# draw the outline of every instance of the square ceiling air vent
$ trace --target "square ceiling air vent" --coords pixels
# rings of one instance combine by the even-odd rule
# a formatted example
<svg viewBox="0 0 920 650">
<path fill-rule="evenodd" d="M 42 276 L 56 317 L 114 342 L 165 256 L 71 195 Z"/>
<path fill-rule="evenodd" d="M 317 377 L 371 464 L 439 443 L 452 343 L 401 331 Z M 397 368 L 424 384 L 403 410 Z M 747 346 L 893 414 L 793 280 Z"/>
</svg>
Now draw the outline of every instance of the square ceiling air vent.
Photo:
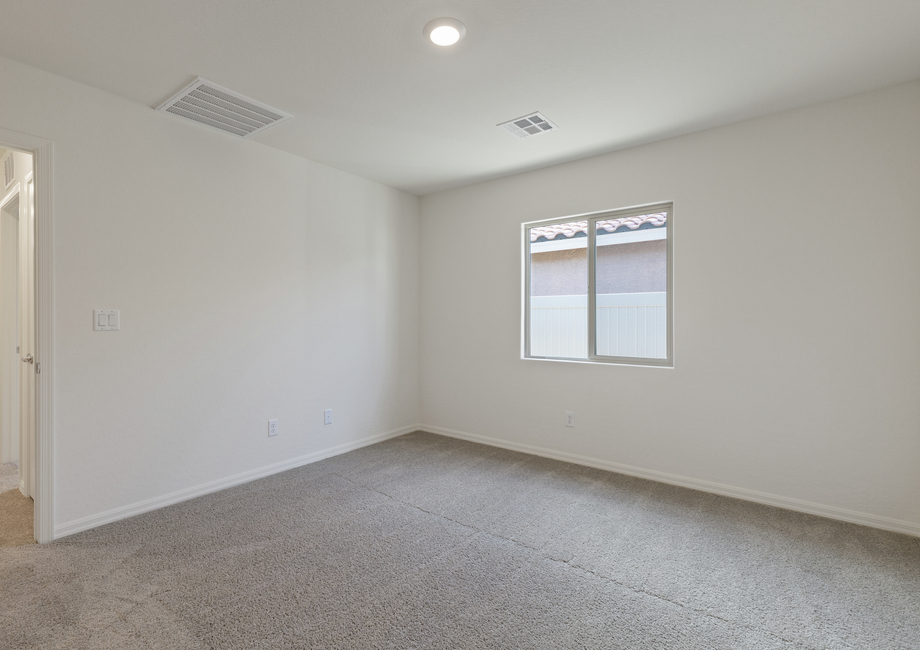
<svg viewBox="0 0 920 650">
<path fill-rule="evenodd" d="M 242 138 L 247 138 L 293 117 L 279 110 L 198 77 L 194 82 L 157 108 L 157 111 L 165 112 L 206 125 Z"/>
<path fill-rule="evenodd" d="M 519 138 L 525 138 L 557 130 L 558 126 L 548 120 L 540 113 L 537 112 L 496 125 Z"/>
</svg>

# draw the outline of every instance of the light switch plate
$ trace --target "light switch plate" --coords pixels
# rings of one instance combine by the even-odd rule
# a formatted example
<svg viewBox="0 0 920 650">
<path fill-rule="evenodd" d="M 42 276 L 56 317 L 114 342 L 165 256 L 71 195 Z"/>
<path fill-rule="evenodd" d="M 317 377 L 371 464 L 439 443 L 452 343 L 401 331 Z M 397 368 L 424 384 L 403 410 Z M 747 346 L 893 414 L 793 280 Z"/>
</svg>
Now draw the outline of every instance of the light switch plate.
<svg viewBox="0 0 920 650">
<path fill-rule="evenodd" d="M 94 310 L 93 315 L 94 327 L 94 331 L 113 331 L 120 330 L 120 310 Z"/>
</svg>

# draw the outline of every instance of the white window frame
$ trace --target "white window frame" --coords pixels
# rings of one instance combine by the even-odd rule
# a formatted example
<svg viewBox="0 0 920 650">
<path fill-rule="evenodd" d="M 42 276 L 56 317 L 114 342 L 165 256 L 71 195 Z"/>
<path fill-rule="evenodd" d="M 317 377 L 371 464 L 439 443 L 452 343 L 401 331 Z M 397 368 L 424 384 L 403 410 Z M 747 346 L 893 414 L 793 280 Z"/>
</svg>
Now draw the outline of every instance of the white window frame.
<svg viewBox="0 0 920 650">
<path fill-rule="evenodd" d="M 522 358 L 527 359 L 673 368 L 673 322 L 674 318 L 673 301 L 673 241 L 674 235 L 673 202 L 663 202 L 620 209 L 589 213 L 526 223 L 522 224 L 523 262 L 522 285 Z M 667 213 L 666 262 L 666 339 L 667 354 L 665 358 L 610 356 L 597 354 L 596 325 L 597 298 L 596 291 L 596 221 L 615 219 L 661 212 Z M 534 227 L 540 227 L 587 220 L 587 262 L 588 284 L 587 325 L 588 358 L 580 358 L 539 356 L 531 355 L 530 326 L 531 304 L 531 246 L 529 230 Z"/>
</svg>

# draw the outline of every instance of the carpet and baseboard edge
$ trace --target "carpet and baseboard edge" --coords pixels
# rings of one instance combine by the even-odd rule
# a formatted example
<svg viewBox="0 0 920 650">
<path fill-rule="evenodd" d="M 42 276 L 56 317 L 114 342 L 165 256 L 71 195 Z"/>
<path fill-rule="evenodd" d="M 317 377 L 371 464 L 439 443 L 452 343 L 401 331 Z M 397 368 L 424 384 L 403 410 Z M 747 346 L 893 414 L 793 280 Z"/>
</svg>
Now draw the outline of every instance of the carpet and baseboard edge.
<svg viewBox="0 0 920 650">
<path fill-rule="evenodd" d="M 436 434 L 497 447 L 650 480 L 795 511 L 905 534 L 920 538 L 920 524 L 772 494 L 627 465 L 516 442 L 429 425 L 419 424 L 416 429 Z"/>
<path fill-rule="evenodd" d="M 177 503 L 182 502 L 308 464 L 419 430 L 417 425 L 411 425 L 296 457 L 206 483 L 85 517 L 55 526 L 54 531 L 54 539 L 60 538 Z"/>
<path fill-rule="evenodd" d="M 419 430 L 450 437 L 646 479 L 814 515 L 920 537 L 920 524 L 772 494 L 651 470 L 531 445 L 431 425 L 419 424 L 400 428 L 217 480 L 75 520 L 54 527 L 54 535 L 56 539 L 113 522 L 305 465 Z"/>
</svg>

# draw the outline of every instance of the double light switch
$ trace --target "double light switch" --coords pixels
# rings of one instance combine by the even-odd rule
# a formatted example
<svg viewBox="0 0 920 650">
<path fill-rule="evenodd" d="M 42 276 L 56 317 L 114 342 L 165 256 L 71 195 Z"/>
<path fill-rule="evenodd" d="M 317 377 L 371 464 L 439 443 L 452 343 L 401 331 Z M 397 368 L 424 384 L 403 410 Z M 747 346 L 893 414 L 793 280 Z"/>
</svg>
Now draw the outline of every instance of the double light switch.
<svg viewBox="0 0 920 650">
<path fill-rule="evenodd" d="M 105 331 L 120 330 L 120 315 L 119 310 L 94 310 L 94 331 Z"/>
</svg>

